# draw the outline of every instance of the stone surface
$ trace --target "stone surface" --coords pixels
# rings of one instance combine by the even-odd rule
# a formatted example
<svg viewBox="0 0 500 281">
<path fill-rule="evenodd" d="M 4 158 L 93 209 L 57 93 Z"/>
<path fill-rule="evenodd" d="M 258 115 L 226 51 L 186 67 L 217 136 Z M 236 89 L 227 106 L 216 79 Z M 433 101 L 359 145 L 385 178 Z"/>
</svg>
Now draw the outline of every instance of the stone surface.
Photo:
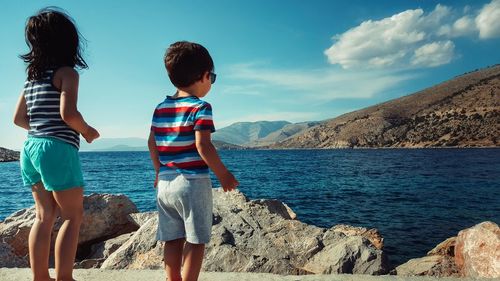
<svg viewBox="0 0 500 281">
<path fill-rule="evenodd" d="M 155 212 L 143 212 L 141 213 L 132 213 L 128 215 L 128 217 L 129 221 L 135 224 L 139 227 L 146 223 L 148 220 L 155 216 L 157 216 L 157 213 Z"/>
<path fill-rule="evenodd" d="M 477 277 L 500 278 L 500 228 L 496 223 L 487 221 L 466 229 L 459 232 L 456 240 L 455 253 L 455 261 L 463 276 L 472 277 Z"/>
<path fill-rule="evenodd" d="M 212 239 L 207 246 L 203 268 L 206 271 L 243 272 L 261 272 L 283 274 L 303 274 L 328 272 L 349 273 L 380 274 L 387 272 L 388 267 L 384 252 L 376 247 L 365 237 L 359 234 L 369 232 L 368 228 L 360 230 L 358 234 L 347 234 L 337 229 L 330 230 L 308 225 L 293 219 L 293 212 L 283 204 L 274 200 L 260 200 L 248 201 L 240 191 L 225 193 L 220 189 L 213 191 L 214 205 Z M 157 216 L 153 216 L 141 226 L 128 241 L 112 254 L 102 265 L 102 269 L 154 269 L 163 267 L 162 254 L 163 244 L 156 241 Z M 315 265 L 329 256 L 332 263 L 324 262 L 320 265 Z M 313 264 L 310 260 L 318 261 Z"/>
<path fill-rule="evenodd" d="M 18 257 L 14 252 L 14 251 L 10 245 L 6 243 L 0 243 L 0 267 L 13 268 L 23 267 L 27 267 L 28 266 L 28 262 L 26 258 L 22 257 Z"/>
<path fill-rule="evenodd" d="M 412 259 L 396 268 L 397 275 L 402 276 L 423 276 L 446 277 L 459 277 L 460 275 L 452 257 L 447 256 L 435 255 L 431 255 L 420 258 Z"/>
<path fill-rule="evenodd" d="M 427 255 L 436 255 L 449 256 L 453 257 L 454 255 L 456 241 L 456 237 L 452 237 L 447 239 L 439 244 L 437 246 L 427 253 Z"/>
<path fill-rule="evenodd" d="M 95 194 L 84 197 L 84 216 L 79 237 L 79 255 L 88 251 L 91 244 L 103 241 L 137 229 L 137 225 L 132 223 L 128 220 L 127 215 L 138 211 L 136 207 L 125 195 Z M 35 218 L 35 210 L 33 207 L 21 210 L 6 218 L 0 225 L 0 241 L 10 246 L 15 257 L 21 258 L 27 262 L 28 248 L 28 238 L 31 226 Z M 59 219 L 57 220 L 51 237 L 54 240 L 62 223 Z M 1 267 L 6 265 L 0 264 Z"/>
<path fill-rule="evenodd" d="M 406 276 L 411 276 L 422 275 L 440 277 L 474 277 L 496 278 L 500 277 L 500 229 L 494 222 L 483 222 L 473 227 L 460 231 L 457 237 L 452 237 L 447 239 L 439 244 L 424 257 L 410 260 L 406 263 L 401 265 L 396 268 L 397 275 Z"/>
</svg>

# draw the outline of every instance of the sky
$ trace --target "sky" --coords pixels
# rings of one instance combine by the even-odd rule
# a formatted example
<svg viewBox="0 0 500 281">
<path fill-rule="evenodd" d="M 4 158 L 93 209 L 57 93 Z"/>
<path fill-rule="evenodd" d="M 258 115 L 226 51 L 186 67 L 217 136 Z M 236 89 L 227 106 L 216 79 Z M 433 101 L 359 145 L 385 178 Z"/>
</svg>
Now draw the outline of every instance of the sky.
<svg viewBox="0 0 500 281">
<path fill-rule="evenodd" d="M 26 19 L 45 6 L 58 6 L 71 15 L 86 40 L 84 56 L 90 68 L 81 71 L 78 107 L 87 122 L 97 128 L 103 138 L 147 137 L 154 107 L 175 90 L 168 79 L 163 62 L 164 52 L 171 43 L 182 40 L 197 42 L 205 46 L 213 56 L 217 80 L 205 100 L 212 104 L 216 129 L 241 121 L 284 120 L 295 122 L 324 120 L 355 110 L 416 92 L 469 71 L 500 63 L 500 0 L 454 1 L 415 0 L 285 1 L 274 0 L 166 1 L 60 1 L 2 1 L 3 14 L 0 21 L 0 147 L 20 149 L 27 133 L 12 122 L 15 105 L 26 77 L 25 66 L 19 55 L 28 51 L 24 38 Z"/>
</svg>

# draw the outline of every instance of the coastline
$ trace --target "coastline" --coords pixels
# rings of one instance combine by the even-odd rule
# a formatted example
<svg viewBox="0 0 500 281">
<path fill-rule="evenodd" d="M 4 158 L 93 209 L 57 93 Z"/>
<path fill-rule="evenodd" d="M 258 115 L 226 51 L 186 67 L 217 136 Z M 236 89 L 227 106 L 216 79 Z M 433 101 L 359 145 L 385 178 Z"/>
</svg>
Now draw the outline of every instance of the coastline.
<svg viewBox="0 0 500 281">
<path fill-rule="evenodd" d="M 461 281 L 486 280 L 493 280 L 486 278 L 472 278 L 468 277 L 456 278 L 439 278 L 427 276 L 418 276 L 406 277 L 391 275 L 374 276 L 368 275 L 335 274 L 327 275 L 303 275 L 299 276 L 293 275 L 280 275 L 263 273 L 201 272 L 199 281 L 231 281 L 235 280 L 242 281 L 263 281 L 267 280 L 274 281 L 314 281 L 312 280 L 322 281 L 400 281 L 404 280 L 409 281 L 430 281 L 434 280 Z M 158 280 L 164 280 L 166 276 L 164 270 L 114 270 L 92 269 L 77 269 L 73 271 L 75 280 L 92 280 L 125 281 Z M 30 268 L 15 268 L 11 269 L 5 268 L 0 268 L 0 280 L 11 281 L 31 281 L 32 276 Z M 50 271 L 52 277 L 56 275 L 52 268 Z"/>
</svg>

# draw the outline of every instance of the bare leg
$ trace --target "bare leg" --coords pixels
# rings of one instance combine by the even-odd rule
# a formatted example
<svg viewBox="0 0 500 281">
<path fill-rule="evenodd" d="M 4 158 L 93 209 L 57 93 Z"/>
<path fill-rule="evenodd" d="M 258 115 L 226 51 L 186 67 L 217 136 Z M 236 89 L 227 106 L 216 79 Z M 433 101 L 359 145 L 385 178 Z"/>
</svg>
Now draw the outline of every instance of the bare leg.
<svg viewBox="0 0 500 281">
<path fill-rule="evenodd" d="M 164 258 L 165 268 L 167 275 L 167 280 L 172 281 L 182 281 L 181 274 L 182 258 L 183 248 L 185 243 L 185 239 L 181 238 L 183 239 L 179 239 L 165 242 L 164 249 Z"/>
<path fill-rule="evenodd" d="M 79 232 L 83 216 L 83 189 L 79 187 L 53 193 L 60 210 L 60 216 L 63 221 L 63 223 L 57 235 L 55 246 L 55 255 L 56 277 L 56 281 L 73 281 L 72 274 L 75 257 L 77 248 Z"/>
<path fill-rule="evenodd" d="M 52 192 L 46 190 L 41 182 L 32 186 L 32 194 L 35 201 L 36 217 L 29 234 L 29 251 L 30 265 L 34 276 L 33 281 L 45 281 L 52 280 L 49 275 L 48 264 L 52 229 L 56 218 L 57 206 L 52 195 Z"/>
<path fill-rule="evenodd" d="M 186 242 L 184 249 L 184 257 L 182 274 L 183 278 L 182 281 L 197 281 L 201 268 L 204 256 L 205 244 L 193 244 Z"/>
</svg>

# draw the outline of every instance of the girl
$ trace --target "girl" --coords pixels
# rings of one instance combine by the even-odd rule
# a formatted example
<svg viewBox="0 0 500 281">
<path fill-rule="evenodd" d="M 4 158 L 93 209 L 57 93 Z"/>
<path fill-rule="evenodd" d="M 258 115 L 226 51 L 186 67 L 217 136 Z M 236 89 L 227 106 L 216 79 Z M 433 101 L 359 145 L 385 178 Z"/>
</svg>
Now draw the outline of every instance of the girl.
<svg viewBox="0 0 500 281">
<path fill-rule="evenodd" d="M 81 55 L 79 33 L 70 17 L 55 8 L 46 8 L 28 19 L 25 31 L 26 41 L 30 50 L 27 54 L 20 56 L 27 64 L 27 81 L 18 101 L 14 119 L 15 124 L 29 131 L 21 155 L 21 171 L 24 184 L 31 188 L 36 210 L 36 217 L 29 236 L 29 250 L 30 264 L 35 281 L 45 281 L 52 280 L 49 275 L 48 264 L 52 229 L 57 215 L 64 221 L 55 241 L 55 268 L 57 281 L 73 281 L 72 272 L 78 241 L 78 236 L 83 214 L 83 180 L 78 153 L 80 133 L 89 144 L 100 135 L 97 131 L 86 123 L 77 109 L 77 102 L 79 75 L 75 68 L 88 68 Z"/>
</svg>

